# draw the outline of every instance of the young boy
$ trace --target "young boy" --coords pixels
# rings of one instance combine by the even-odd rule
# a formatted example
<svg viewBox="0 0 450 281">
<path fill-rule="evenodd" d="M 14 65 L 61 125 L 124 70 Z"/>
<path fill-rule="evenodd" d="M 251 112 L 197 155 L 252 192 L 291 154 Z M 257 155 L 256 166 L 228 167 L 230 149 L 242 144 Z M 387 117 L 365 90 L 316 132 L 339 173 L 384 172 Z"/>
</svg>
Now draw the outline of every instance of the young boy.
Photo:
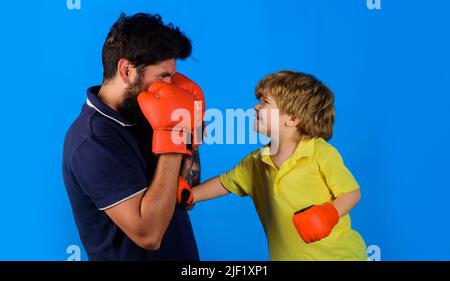
<svg viewBox="0 0 450 281">
<path fill-rule="evenodd" d="M 256 88 L 256 96 L 260 102 L 254 107 L 256 111 L 255 129 L 260 133 L 266 134 L 272 140 L 268 145 L 249 154 L 235 168 L 192 189 L 193 203 L 207 200 L 232 193 L 242 196 L 251 196 L 266 233 L 271 260 L 367 260 L 366 247 L 362 238 L 351 226 L 349 212 L 359 201 L 361 197 L 359 187 L 337 150 L 326 142 L 332 135 L 335 114 L 333 92 L 314 77 L 303 73 L 288 71 L 282 71 L 267 76 L 259 82 Z M 273 128 L 274 120 L 278 120 Z"/>
</svg>

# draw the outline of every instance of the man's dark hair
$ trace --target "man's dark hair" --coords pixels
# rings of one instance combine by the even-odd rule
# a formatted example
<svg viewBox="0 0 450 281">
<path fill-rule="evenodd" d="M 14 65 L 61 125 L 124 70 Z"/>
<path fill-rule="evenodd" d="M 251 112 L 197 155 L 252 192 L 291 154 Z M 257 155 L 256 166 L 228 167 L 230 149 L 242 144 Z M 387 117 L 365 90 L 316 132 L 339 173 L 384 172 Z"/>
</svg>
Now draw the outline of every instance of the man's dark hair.
<svg viewBox="0 0 450 281">
<path fill-rule="evenodd" d="M 120 17 L 112 26 L 105 41 L 102 52 L 103 74 L 104 81 L 111 79 L 115 74 L 117 70 L 117 63 L 122 58 L 129 60 L 135 67 L 155 64 L 168 59 L 184 59 L 190 56 L 192 48 L 190 40 L 179 29 L 171 24 L 164 24 L 160 15 L 153 15 L 145 13 L 140 13 L 130 16 L 121 13 Z"/>
</svg>

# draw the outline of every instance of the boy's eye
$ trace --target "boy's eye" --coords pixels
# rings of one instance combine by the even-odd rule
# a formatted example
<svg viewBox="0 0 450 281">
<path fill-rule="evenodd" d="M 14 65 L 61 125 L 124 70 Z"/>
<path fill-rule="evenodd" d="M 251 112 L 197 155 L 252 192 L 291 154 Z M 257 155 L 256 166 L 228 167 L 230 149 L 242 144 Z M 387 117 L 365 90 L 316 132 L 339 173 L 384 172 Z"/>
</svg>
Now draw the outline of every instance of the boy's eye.
<svg viewBox="0 0 450 281">
<path fill-rule="evenodd" d="M 264 103 L 269 104 L 271 103 L 267 100 L 265 99 L 264 99 Z"/>
</svg>

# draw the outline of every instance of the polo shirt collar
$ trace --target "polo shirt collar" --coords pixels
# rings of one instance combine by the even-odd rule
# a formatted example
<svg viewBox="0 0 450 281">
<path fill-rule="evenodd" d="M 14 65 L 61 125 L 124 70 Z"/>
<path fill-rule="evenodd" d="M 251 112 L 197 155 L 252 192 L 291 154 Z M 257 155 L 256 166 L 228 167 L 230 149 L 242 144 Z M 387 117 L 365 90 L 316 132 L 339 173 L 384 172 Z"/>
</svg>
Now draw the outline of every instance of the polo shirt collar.
<svg viewBox="0 0 450 281">
<path fill-rule="evenodd" d="M 312 155 L 314 151 L 315 138 L 311 138 L 309 139 L 302 139 L 297 146 L 296 150 L 294 152 L 294 156 L 296 160 L 297 160 L 303 157 L 307 157 Z"/>
<path fill-rule="evenodd" d="M 98 97 L 98 93 L 100 89 L 100 86 L 92 86 L 94 87 L 90 87 L 87 91 L 87 96 L 86 105 L 91 108 L 95 110 L 99 113 L 105 117 L 114 121 L 124 127 L 133 126 L 137 125 L 132 123 L 131 123 L 124 118 L 121 114 L 117 112 L 112 109 L 107 105 Z"/>
<path fill-rule="evenodd" d="M 313 154 L 314 150 L 315 138 L 310 138 L 312 139 L 302 139 L 298 144 L 292 156 L 296 161 L 301 158 L 310 156 Z M 269 144 L 261 148 L 258 153 L 254 155 L 257 158 L 261 159 L 266 163 L 270 165 L 273 165 L 271 160 L 270 157 L 270 146 L 269 148 L 270 142 Z"/>
</svg>

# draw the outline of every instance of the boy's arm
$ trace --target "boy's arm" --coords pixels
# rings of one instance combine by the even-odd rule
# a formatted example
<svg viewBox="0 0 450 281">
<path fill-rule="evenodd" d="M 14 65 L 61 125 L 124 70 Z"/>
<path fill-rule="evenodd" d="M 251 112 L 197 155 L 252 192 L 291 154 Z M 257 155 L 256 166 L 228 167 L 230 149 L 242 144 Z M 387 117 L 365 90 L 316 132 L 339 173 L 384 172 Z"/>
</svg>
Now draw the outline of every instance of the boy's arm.
<svg viewBox="0 0 450 281">
<path fill-rule="evenodd" d="M 254 158 L 251 153 L 231 170 L 223 174 L 219 177 L 215 177 L 199 185 L 195 186 L 191 189 L 192 201 L 190 197 L 188 201 L 188 209 L 190 209 L 195 203 L 215 198 L 226 195 L 232 192 L 240 196 L 248 195 L 251 193 L 252 181 L 253 181 L 252 176 L 251 167 L 253 167 L 252 162 Z M 180 204 L 183 206 L 187 204 Z"/>
<path fill-rule="evenodd" d="M 192 188 L 193 198 L 193 203 L 197 203 L 198 202 L 212 199 L 226 195 L 230 193 L 227 189 L 224 188 L 218 176 L 215 177 L 199 185 L 194 188 Z"/>
<path fill-rule="evenodd" d="M 361 199 L 361 194 L 359 189 L 339 195 L 335 200 L 330 203 L 328 202 L 321 205 L 314 205 L 308 208 L 299 211 L 294 214 L 293 219 L 294 225 L 302 239 L 303 239 L 305 243 L 310 243 L 321 240 L 329 235 L 339 220 L 339 218 L 347 214 Z"/>
<path fill-rule="evenodd" d="M 356 205 L 360 200 L 361 198 L 361 194 L 360 189 L 358 189 L 347 193 L 345 193 L 337 197 L 332 203 L 334 207 L 335 207 L 339 215 L 339 217 L 341 217 L 349 213 Z"/>
</svg>

